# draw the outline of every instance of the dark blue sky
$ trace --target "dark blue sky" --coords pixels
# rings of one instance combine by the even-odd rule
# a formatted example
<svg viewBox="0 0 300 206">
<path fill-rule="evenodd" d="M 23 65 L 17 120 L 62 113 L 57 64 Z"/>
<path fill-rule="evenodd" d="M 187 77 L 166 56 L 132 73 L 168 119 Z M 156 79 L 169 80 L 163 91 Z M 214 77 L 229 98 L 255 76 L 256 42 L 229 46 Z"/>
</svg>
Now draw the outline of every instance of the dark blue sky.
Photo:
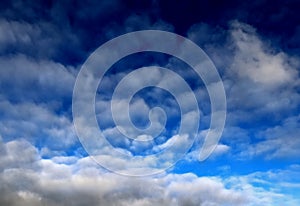
<svg viewBox="0 0 300 206">
<path fill-rule="evenodd" d="M 190 27 L 197 23 L 203 22 L 217 28 L 228 29 L 228 22 L 236 20 L 252 25 L 268 43 L 273 44 L 275 48 L 279 47 L 286 52 L 295 54 L 299 53 L 299 26 L 300 18 L 298 14 L 299 7 L 299 1 L 293 0 L 284 2 L 280 1 L 230 1 L 179 1 L 175 3 L 171 1 L 135 1 L 131 0 L 121 1 L 113 0 L 115 1 L 59 1 L 1 1 L 1 7 L 0 14 L 3 19 L 32 23 L 42 22 L 46 22 L 52 26 L 46 30 L 44 35 L 49 35 L 49 38 L 59 38 L 56 46 L 59 52 L 43 51 L 47 54 L 50 54 L 55 60 L 63 63 L 72 65 L 82 63 L 87 55 L 104 42 L 111 38 L 127 32 L 121 27 L 124 26 L 129 16 L 136 15 L 148 22 L 148 25 L 140 25 L 138 20 L 130 22 L 130 30 L 136 30 L 147 29 L 152 24 L 158 21 L 162 21 L 173 26 L 172 30 L 178 34 L 185 36 Z M 32 48 L 27 52 L 31 55 L 36 56 L 41 54 Z M 7 48 L 6 52 L 17 52 L 19 48 Z M 67 41 L 69 44 L 62 44 Z"/>
</svg>

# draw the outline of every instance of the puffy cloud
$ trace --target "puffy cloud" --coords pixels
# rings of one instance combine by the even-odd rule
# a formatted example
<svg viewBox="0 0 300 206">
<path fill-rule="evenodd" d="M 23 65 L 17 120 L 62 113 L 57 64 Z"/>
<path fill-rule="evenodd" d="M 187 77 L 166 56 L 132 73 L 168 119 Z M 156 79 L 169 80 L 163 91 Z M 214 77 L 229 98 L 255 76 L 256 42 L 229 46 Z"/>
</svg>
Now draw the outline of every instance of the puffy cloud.
<svg viewBox="0 0 300 206">
<path fill-rule="evenodd" d="M 1 143 L 0 147 L 8 152 L 2 153 L 0 161 L 3 169 L 0 174 L 1 185 L 0 186 L 1 196 L 0 200 L 1 204 L 14 205 L 39 205 L 44 204 L 53 206 L 66 204 L 79 205 L 85 204 L 94 205 L 131 205 L 146 206 L 151 204 L 164 205 L 176 205 L 180 206 L 191 205 L 202 205 L 206 206 L 215 205 L 270 205 L 275 204 L 282 199 L 289 202 L 296 202 L 296 199 L 279 191 L 275 191 L 271 188 L 267 189 L 261 186 L 257 186 L 257 182 L 261 182 L 266 185 L 271 181 L 275 180 L 289 188 L 288 184 L 295 179 L 288 179 L 288 174 L 294 173 L 299 173 L 299 166 L 296 165 L 285 170 L 255 173 L 244 176 L 234 176 L 225 178 L 217 177 L 199 177 L 192 173 L 180 174 L 162 174 L 149 177 L 139 178 L 120 176 L 106 171 L 93 162 L 91 158 L 57 157 L 50 159 L 41 159 L 38 154 L 34 146 L 24 140 Z M 20 146 L 26 154 L 20 157 Z"/>
<path fill-rule="evenodd" d="M 24 140 L 14 140 L 7 143 L 4 143 L 0 135 L 0 150 L 1 154 L 0 161 L 0 171 L 2 172 L 5 170 L 12 168 L 20 168 L 24 169 L 31 168 L 37 168 L 37 163 L 39 159 L 39 157 L 37 149 L 28 142 Z"/>
<path fill-rule="evenodd" d="M 36 101 L 38 102 L 43 101 L 49 103 L 52 101 L 61 101 L 67 98 L 71 98 L 73 87 L 75 80 L 75 72 L 73 67 L 66 67 L 59 63 L 54 62 L 50 60 L 35 60 L 24 55 L 16 55 L 14 56 L 0 57 L 0 65 L 2 69 L 0 71 L 0 89 L 6 92 L 2 94 L 5 99 L 8 99 L 14 101 Z"/>
<path fill-rule="evenodd" d="M 0 57 L 0 69 L 1 103 L 1 113 L 0 133 L 8 143 L 0 143 L 1 192 L 0 205 L 63 205 L 67 200 L 70 205 L 180 205 L 271 205 L 282 197 L 286 203 L 297 204 L 295 200 L 279 192 L 252 185 L 253 178 L 261 180 L 266 176 L 254 174 L 248 177 L 234 177 L 225 180 L 219 177 L 198 177 L 193 174 L 166 174 L 150 178 L 125 178 L 104 171 L 89 159 L 65 155 L 64 150 L 74 145 L 76 141 L 70 118 L 64 113 L 68 113 L 62 104 L 65 98 L 70 99 L 74 82 L 75 69 L 49 60 L 34 60 L 22 55 Z M 276 120 L 291 113 L 281 111 L 294 110 L 299 104 L 299 96 L 296 89 L 299 85 L 297 67 L 299 62 L 281 51 L 277 52 L 268 47 L 251 26 L 233 21 L 230 32 L 202 23 L 191 28 L 189 35 L 192 39 L 204 45 L 218 65 L 222 65 L 222 72 L 227 91 L 230 110 L 228 127 L 225 131 L 227 142 L 217 146 L 214 155 L 227 154 L 229 151 L 244 150 L 246 156 L 264 155 L 268 158 L 287 157 L 298 157 L 298 117 L 288 118 L 281 124 L 262 130 L 255 135 L 262 137 L 262 141 L 249 147 L 249 133 L 238 125 L 243 123 L 250 122 L 267 114 L 274 115 Z M 58 51 L 63 42 L 68 42 L 73 51 L 78 51 L 80 47 L 77 37 L 69 31 L 68 22 L 61 32 L 57 26 L 43 22 L 35 24 L 0 19 L 0 53 L 15 52 L 41 58 L 56 58 L 64 53 Z M 172 26 L 162 21 L 154 22 L 146 16 L 131 15 L 124 23 L 122 29 L 117 23 L 109 24 L 110 29 L 104 28 L 104 38 L 109 38 L 125 32 L 148 28 L 153 29 L 173 30 Z M 109 108 L 103 100 L 96 103 L 104 107 L 99 114 L 101 121 L 106 123 L 104 133 L 109 134 L 115 145 L 131 149 L 135 152 L 140 152 L 152 146 L 152 142 L 137 143 L 122 139 L 115 128 L 111 128 L 111 119 L 107 114 Z M 132 112 L 136 122 L 143 117 L 147 117 L 149 108 L 145 101 L 134 101 Z M 157 147 L 169 146 L 177 139 L 176 150 L 186 143 L 186 137 L 180 137 L 172 134 L 172 139 L 163 138 Z M 199 82 L 191 78 L 195 74 L 178 64 L 173 58 L 166 67 L 181 67 L 177 70 L 197 86 Z M 121 168 L 129 164 L 127 159 L 112 156 L 109 150 L 105 160 Z M 235 47 L 227 50 L 213 43 L 228 37 Z M 135 167 L 156 164 L 155 159 L 148 158 L 143 162 L 136 162 Z M 105 87 L 110 88 L 119 77 L 107 78 Z M 89 20 L 84 17 L 88 9 L 78 11 L 78 17 L 84 22 Z M 39 154 L 52 159 L 41 159 L 36 148 L 26 141 L 42 146 Z M 199 91 L 207 112 L 207 98 L 201 88 Z M 170 114 L 177 115 L 178 111 L 171 111 L 175 102 L 166 98 L 172 106 L 168 108 Z M 286 187 L 298 187 L 288 181 L 280 183 Z M 65 15 L 59 10 L 54 9 L 52 15 Z M 186 156 L 196 159 L 196 150 Z M 138 136 L 138 140 L 152 139 L 148 136 Z M 137 79 L 131 84 L 139 84 L 142 79 Z M 240 143 L 237 147 L 232 147 L 236 140 Z M 122 104 L 117 112 L 122 115 Z M 210 118 L 204 117 L 206 123 Z M 16 140 L 20 136 L 24 140 Z M 172 155 L 175 150 L 166 155 Z M 194 115 L 186 118 L 193 119 Z M 100 8 L 92 7 L 96 10 Z"/>
<path fill-rule="evenodd" d="M 226 91 L 229 110 L 233 110 L 237 115 L 241 116 L 241 121 L 245 117 L 237 113 L 254 109 L 254 116 L 277 111 L 277 114 L 284 110 L 287 114 L 285 108 L 294 109 L 298 105 L 299 97 L 297 90 L 299 86 L 299 73 L 297 69 L 299 65 L 299 59 L 295 56 L 291 56 L 277 48 L 273 48 L 265 39 L 256 32 L 255 28 L 250 25 L 236 21 L 229 23 L 229 30 L 219 27 L 213 27 L 204 23 L 194 25 L 189 31 L 188 35 L 192 39 L 203 46 L 208 54 L 216 64 L 222 76 Z M 229 121 L 236 116 L 229 116 Z M 219 44 L 220 40 L 224 43 Z"/>
<path fill-rule="evenodd" d="M 216 64 L 221 74 L 226 91 L 228 109 L 226 126 L 224 131 L 222 140 L 225 144 L 230 146 L 230 152 L 235 158 L 246 159 L 259 156 L 267 159 L 274 158 L 298 158 L 297 148 L 299 145 L 297 139 L 297 130 L 298 119 L 295 115 L 298 111 L 300 99 L 299 92 L 299 60 L 297 56 L 293 56 L 284 52 L 279 48 L 274 48 L 268 39 L 258 33 L 255 28 L 250 25 L 236 21 L 230 22 L 228 30 L 221 27 L 216 27 L 203 23 L 195 24 L 189 31 L 188 36 L 201 45 Z"/>
<path fill-rule="evenodd" d="M 299 63 L 296 58 L 291 57 L 284 53 L 276 51 L 265 43 L 262 40 L 255 31 L 255 29 L 249 25 L 233 21 L 232 25 L 231 36 L 232 42 L 235 46 L 232 62 L 227 70 L 225 78 L 225 83 L 227 88 L 228 102 L 229 107 L 236 114 L 229 114 L 229 118 L 236 118 L 237 115 L 240 116 L 239 121 L 243 121 L 246 117 L 237 113 L 252 110 L 252 114 L 249 119 L 252 121 L 251 117 L 260 118 L 264 115 L 273 115 L 275 121 L 283 117 L 282 115 L 289 115 L 291 111 L 297 107 L 299 100 L 299 94 L 296 92 L 299 85 L 299 81 L 297 67 Z"/>
<path fill-rule="evenodd" d="M 233 62 L 232 66 L 232 70 L 238 74 L 242 78 L 249 78 L 252 82 L 257 83 L 261 86 L 267 87 L 269 86 L 277 88 L 280 86 L 287 84 L 299 84 L 298 76 L 298 72 L 295 67 L 297 62 L 282 52 L 273 51 L 265 46 L 262 41 L 257 35 L 254 28 L 246 24 L 238 22 L 233 22 L 232 25 L 232 32 L 231 32 L 233 40 L 236 46 L 236 53 Z"/>
<path fill-rule="evenodd" d="M 2 56 L 0 59 L 0 89 L 1 93 L 0 98 L 0 110 L 3 115 L 0 117 L 1 121 L 0 126 L 0 133 L 5 141 L 19 138 L 23 138 L 42 147 L 48 147 L 54 150 L 65 150 L 69 147 L 74 145 L 77 141 L 70 118 L 70 106 L 68 105 L 71 100 L 72 91 L 75 80 L 75 71 L 73 67 L 66 67 L 59 63 L 56 63 L 50 60 L 35 60 L 24 55 L 13 55 L 9 56 Z"/>
<path fill-rule="evenodd" d="M 53 111 L 47 107 L 47 104 L 21 103 L 11 103 L 7 101 L 0 101 L 1 109 L 0 109 L 3 114 L 2 118 L 0 125 L 0 132 L 2 136 L 5 141 L 22 138 L 33 143 L 42 147 L 47 147 L 53 150 L 66 151 L 70 147 L 75 145 L 78 141 L 75 135 L 74 129 L 72 123 L 68 117 L 64 115 L 58 115 Z"/>
<path fill-rule="evenodd" d="M 298 117 L 293 116 L 297 110 L 300 100 L 297 90 L 299 86 L 299 73 L 297 69 L 299 65 L 299 61 L 296 57 L 290 56 L 269 46 L 256 32 L 252 26 L 234 21 L 231 25 L 232 27 L 230 35 L 235 46 L 232 63 L 230 65 L 227 74 L 231 80 L 226 80 L 228 95 L 228 104 L 231 110 L 228 116 L 229 125 L 234 129 L 240 123 L 249 123 L 248 128 L 240 128 L 242 132 L 241 137 L 237 134 L 232 135 L 232 140 L 242 143 L 240 149 L 242 158 L 248 157 L 263 156 L 268 159 L 273 158 L 297 158 L 299 155 L 296 148 L 299 146 L 296 133 L 297 131 Z M 266 128 L 261 128 L 259 122 L 265 122 L 264 127 Z M 239 136 L 245 142 L 242 142 L 233 136 Z M 253 137 L 250 141 L 249 134 Z"/>
</svg>

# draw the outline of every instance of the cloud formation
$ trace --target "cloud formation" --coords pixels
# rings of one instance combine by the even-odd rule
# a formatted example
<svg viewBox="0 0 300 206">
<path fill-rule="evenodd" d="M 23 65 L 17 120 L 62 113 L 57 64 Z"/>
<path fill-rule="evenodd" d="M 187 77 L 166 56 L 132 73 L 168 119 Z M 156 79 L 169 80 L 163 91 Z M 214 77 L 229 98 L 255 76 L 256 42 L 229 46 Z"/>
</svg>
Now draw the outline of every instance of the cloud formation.
<svg viewBox="0 0 300 206">
<path fill-rule="evenodd" d="M 220 28 L 215 28 L 203 23 L 195 25 L 189 30 L 189 36 L 194 40 L 200 44 L 207 43 L 203 45 L 212 56 L 216 63 L 222 69 L 223 79 L 226 89 L 228 109 L 227 118 L 227 124 L 223 138 L 225 144 L 229 144 L 232 148 L 231 152 L 238 153 L 244 158 L 254 158 L 262 155 L 268 159 L 292 158 L 296 159 L 298 155 L 294 148 L 299 147 L 297 139 L 295 135 L 298 122 L 296 114 L 299 108 L 300 97 L 298 92 L 299 88 L 299 58 L 294 55 L 290 55 L 272 47 L 257 32 L 255 28 L 250 25 L 236 21 L 231 21 L 229 30 L 225 30 Z M 212 46 L 211 39 L 225 39 L 226 49 L 216 46 Z M 222 56 L 216 56 L 216 54 L 225 54 Z"/>
<path fill-rule="evenodd" d="M 287 196 L 284 194 L 270 190 L 266 190 L 259 186 L 254 186 L 255 182 L 264 181 L 267 185 L 269 180 L 279 177 L 276 181 L 280 181 L 288 186 L 289 180 L 284 178 L 287 173 L 294 172 L 299 173 L 299 165 L 279 172 L 256 173 L 245 176 L 233 176 L 228 178 L 216 177 L 198 177 L 194 174 L 190 173 L 182 174 L 161 174 L 157 176 L 145 178 L 133 178 L 120 176 L 106 171 L 94 163 L 89 157 L 83 158 L 57 156 L 51 159 L 42 159 L 39 155 L 37 149 L 25 140 L 16 140 L 5 143 L 1 142 L 1 147 L 2 155 L 0 159 L 1 170 L 0 177 L 2 183 L 0 187 L 1 194 L 0 203 L 7 205 L 53 205 L 53 206 L 66 204 L 73 205 L 82 205 L 86 204 L 93 205 L 134 205 L 145 206 L 154 204 L 161 205 L 176 205 L 180 206 L 191 205 L 202 205 L 206 206 L 211 205 L 272 205 L 277 198 L 293 201 L 292 197 Z"/>
<path fill-rule="evenodd" d="M 194 3 L 190 6 L 188 1 L 171 5 L 156 1 L 89 1 L 59 2 L 4 1 L 0 9 L 0 192 L 0 205 L 92 205 L 134 205 L 138 206 L 157 205 L 193 206 L 232 205 L 299 205 L 299 148 L 299 57 L 299 14 L 295 1 L 269 3 L 265 1 L 237 3 L 233 1 L 219 7 L 211 3 Z M 155 104 L 166 103 L 163 107 L 170 119 L 166 131 L 153 142 L 139 142 L 121 138 L 111 118 L 108 100 L 115 86 L 130 70 L 146 66 L 163 66 L 176 72 L 186 79 L 196 94 L 201 109 L 199 137 L 192 148 L 178 165 L 159 175 L 141 178 L 133 178 L 116 175 L 102 168 L 89 158 L 76 137 L 72 123 L 71 110 L 72 93 L 75 79 L 80 67 L 91 52 L 106 41 L 124 33 L 145 29 L 157 29 L 179 33 L 189 38 L 201 46 L 217 66 L 225 85 L 228 109 L 227 122 L 224 134 L 213 155 L 199 166 L 197 158 L 210 121 L 210 107 L 209 96 L 202 82 L 194 78 L 196 74 L 178 59 L 163 55 L 151 54 L 131 56 L 115 66 L 104 78 L 103 91 L 97 95 L 96 104 L 98 119 L 113 146 L 118 147 L 119 151 L 132 155 L 146 153 L 151 149 L 159 151 L 172 143 L 175 138 L 180 140 L 175 146 L 180 149 L 185 142 L 184 136 L 175 135 L 177 130 L 175 122 L 180 120 L 178 106 L 173 97 L 160 90 L 140 91 L 131 102 L 132 121 L 142 127 L 147 125 L 149 111 Z M 108 148 L 101 148 L 107 152 L 106 162 L 125 168 L 129 161 L 112 155 Z M 152 157 L 143 162 L 137 162 L 136 167 L 157 164 Z M 138 140 L 147 140 L 153 137 L 148 135 L 137 135 Z M 133 86 L 143 83 L 143 78 L 130 81 Z M 117 113 L 122 113 L 124 105 L 120 103 Z M 149 78 L 162 77 L 157 73 Z M 164 83 L 172 84 L 170 79 Z M 186 119 L 193 119 L 193 114 Z"/>
</svg>

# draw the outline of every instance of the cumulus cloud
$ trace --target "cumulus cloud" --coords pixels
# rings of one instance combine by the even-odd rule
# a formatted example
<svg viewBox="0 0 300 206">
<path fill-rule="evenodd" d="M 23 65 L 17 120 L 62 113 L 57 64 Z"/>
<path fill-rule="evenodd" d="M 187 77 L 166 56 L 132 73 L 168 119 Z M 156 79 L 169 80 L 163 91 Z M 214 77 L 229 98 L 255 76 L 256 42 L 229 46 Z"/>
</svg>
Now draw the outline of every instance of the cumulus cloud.
<svg viewBox="0 0 300 206">
<path fill-rule="evenodd" d="M 64 153 L 69 147 L 73 146 L 78 141 L 73 130 L 73 125 L 70 119 L 70 109 L 68 104 L 71 100 L 72 92 L 76 73 L 74 67 L 66 67 L 59 63 L 54 62 L 51 60 L 36 60 L 22 54 L 3 56 L 0 59 L 0 90 L 2 91 L 0 97 L 0 110 L 3 115 L 1 116 L 0 133 L 5 141 L 21 138 L 25 139 L 41 147 L 47 147 Z"/>
<path fill-rule="evenodd" d="M 64 115 L 57 115 L 53 110 L 49 109 L 48 104 L 21 103 L 11 103 L 7 101 L 0 101 L 1 109 L 0 109 L 3 114 L 2 119 L 0 125 L 0 132 L 2 136 L 5 141 L 22 138 L 35 144 L 37 144 L 41 147 L 46 147 L 63 152 L 68 150 L 69 147 L 74 146 L 74 144 L 78 142 L 72 123 L 68 117 Z"/>
<path fill-rule="evenodd" d="M 192 27 L 189 32 L 189 36 L 196 41 L 201 43 L 210 42 L 203 46 L 209 48 L 212 54 L 226 52 L 224 64 L 222 67 L 222 73 L 227 94 L 227 101 L 229 108 L 227 127 L 224 134 L 226 144 L 220 144 L 217 148 L 215 154 L 232 152 L 233 153 L 238 153 L 239 158 L 247 156 L 252 157 L 259 155 L 265 155 L 269 158 L 280 157 L 291 157 L 297 154 L 294 149 L 290 149 L 290 152 L 284 152 L 288 147 L 285 150 L 282 145 L 282 138 L 275 134 L 261 135 L 261 131 L 266 130 L 266 128 L 261 128 L 259 122 L 270 121 L 263 127 L 269 127 L 269 131 L 274 127 L 279 128 L 284 127 L 282 119 L 288 119 L 297 108 L 299 104 L 299 96 L 297 89 L 299 86 L 299 80 L 297 68 L 299 62 L 296 58 L 285 53 L 274 49 L 264 41 L 263 37 L 260 36 L 252 26 L 234 20 L 230 25 L 230 30 L 226 31 L 218 27 L 214 28 L 206 24 L 202 23 Z M 184 66 L 180 65 L 178 72 L 188 79 L 195 75 Z M 213 46 L 214 39 L 225 39 L 225 44 L 227 47 L 227 51 L 223 48 Z M 170 57 L 167 68 L 178 67 L 178 60 Z M 207 104 L 207 97 L 202 90 L 204 88 L 198 88 L 198 92 Z M 298 144 L 295 140 L 294 135 L 290 135 L 287 142 L 294 142 L 296 146 L 291 148 L 296 148 Z M 255 140 L 251 140 L 250 135 L 254 137 L 262 137 L 266 141 Z M 205 115 L 202 121 L 208 123 L 209 118 Z M 148 108 L 134 110 L 148 112 Z M 213 56 L 213 60 L 220 61 L 219 57 Z M 138 84 L 140 80 L 136 80 L 133 84 Z M 207 113 L 207 106 L 203 112 Z M 292 133 L 297 133 L 296 128 Z M 285 133 L 291 133 L 289 129 Z M 243 123 L 247 128 L 243 128 Z M 197 86 L 200 84 L 195 81 Z M 248 127 L 252 127 L 250 131 Z"/>
<path fill-rule="evenodd" d="M 174 205 L 183 206 L 202 205 L 206 206 L 219 205 L 250 205 L 299 204 L 295 198 L 282 192 L 280 188 L 270 184 L 279 179 L 278 185 L 287 188 L 298 188 L 300 184 L 291 179 L 284 179 L 283 176 L 299 176 L 298 165 L 286 170 L 255 173 L 245 176 L 221 177 L 199 177 L 192 173 L 182 174 L 165 173 L 157 176 L 141 178 L 130 178 L 116 175 L 103 169 L 89 158 L 84 158 L 74 147 L 78 141 L 73 130 L 70 114 L 70 100 L 77 70 L 76 64 L 83 61 L 92 48 L 96 47 L 104 39 L 109 39 L 123 33 L 143 29 L 158 29 L 173 31 L 173 26 L 160 20 L 154 20 L 146 15 L 132 15 L 123 22 L 111 22 L 104 28 L 95 27 L 92 18 L 86 18 L 86 13 L 98 13 L 103 7 L 106 11 L 99 14 L 103 20 L 110 11 L 119 10 L 115 1 L 97 7 L 90 3 L 83 10 L 81 2 L 75 5 L 74 13 L 63 12 L 63 8 L 56 4 L 47 12 L 57 25 L 42 19 L 38 22 L 32 24 L 36 11 L 23 9 L 22 2 L 14 4 L 16 9 L 25 16 L 28 21 L 0 19 L 0 54 L 5 54 L 0 57 L 0 110 L 1 114 L 0 133 L 3 137 L 0 142 L 0 205 L 130 205 Z M 300 64 L 296 59 L 281 51 L 273 50 L 255 30 L 252 26 L 236 21 L 231 23 L 229 31 L 203 23 L 193 26 L 187 35 L 206 49 L 220 69 L 227 90 L 229 110 L 228 126 L 225 130 L 225 140 L 216 147 L 214 157 L 232 152 L 248 157 L 263 156 L 267 158 L 299 157 L 298 125 L 299 117 L 291 115 L 299 105 L 299 81 L 297 68 Z M 109 135 L 113 143 L 120 151 L 133 156 L 127 149 L 140 153 L 152 147 L 160 149 L 174 144 L 175 149 L 165 155 L 170 156 L 186 144 L 187 136 L 174 135 L 177 128 L 169 132 L 171 139 L 161 136 L 155 146 L 150 140 L 153 137 L 142 135 L 136 137 L 139 142 L 121 138 L 107 113 L 110 109 L 104 98 L 96 102 L 97 106 L 102 107 L 98 114 L 100 122 L 104 122 L 104 133 Z M 194 79 L 195 74 L 184 65 L 178 63 L 178 59 L 170 58 L 165 66 L 176 70 L 190 82 L 197 91 L 202 101 L 198 104 L 204 106 L 202 122 L 209 125 L 209 109 L 208 96 L 200 82 Z M 132 109 L 133 119 L 137 122 L 144 117 L 148 118 L 149 105 L 137 97 Z M 131 164 L 127 159 L 112 155 L 111 150 L 105 146 L 105 160 L 110 164 L 119 166 L 120 170 Z M 160 96 L 167 104 L 166 111 L 171 117 L 179 114 L 174 99 L 166 97 L 155 91 L 153 96 Z M 251 129 L 241 126 L 246 122 L 247 126 L 267 115 L 275 121 L 268 125 Z M 104 92 L 108 92 L 125 73 L 104 77 Z M 157 164 L 156 159 L 150 157 L 140 162 L 136 162 L 132 165 L 137 168 Z M 188 153 L 185 160 L 196 160 L 198 156 L 198 148 Z M 250 137 L 260 137 L 260 142 L 253 142 Z M 7 17 L 12 12 L 8 9 L 3 12 Z M 131 84 L 139 84 L 142 79 L 137 79 Z M 84 31 L 90 29 L 94 32 L 89 35 Z M 72 155 L 66 156 L 71 147 Z M 78 27 L 79 22 L 83 25 L 84 29 Z M 195 119 L 192 114 L 186 119 Z M 117 111 L 121 114 L 123 105 Z M 93 42 L 86 39 L 98 39 Z M 76 66 L 65 66 L 71 63 Z"/>
<path fill-rule="evenodd" d="M 17 55 L 5 56 L 0 57 L 0 65 L 2 69 L 0 71 L 0 89 L 6 91 L 1 95 L 6 99 L 16 101 L 36 101 L 38 102 L 43 101 L 48 103 L 52 101 L 61 101 L 65 98 L 71 98 L 73 86 L 75 81 L 75 75 L 76 73 L 74 67 L 66 67 L 59 63 L 54 62 L 50 60 L 36 60 L 21 54 Z"/>
<path fill-rule="evenodd" d="M 2 141 L 0 147 L 9 153 L 4 152 L 0 160 L 2 167 L 0 178 L 2 183 L 0 187 L 1 194 L 0 203 L 8 205 L 62 205 L 66 204 L 75 205 L 81 205 L 85 204 L 94 205 L 134 205 L 143 206 L 156 204 L 157 205 L 179 205 L 177 206 L 194 205 L 257 205 L 261 204 L 268 205 L 276 204 L 275 200 L 282 198 L 289 201 L 293 201 L 292 197 L 287 196 L 282 193 L 264 189 L 261 187 L 251 185 L 260 180 L 266 181 L 265 177 L 274 179 L 277 173 L 273 172 L 267 173 L 255 173 L 245 176 L 234 176 L 230 178 L 212 177 L 199 177 L 192 173 L 180 174 L 161 174 L 153 177 L 135 178 L 121 176 L 105 171 L 89 158 L 55 157 L 48 159 L 42 159 L 39 155 L 37 149 L 29 143 L 23 140 L 4 143 Z M 288 183 L 291 180 L 283 179 L 284 175 L 290 172 L 299 172 L 299 167 L 296 166 L 279 172 L 278 176 L 282 182 Z M 20 153 L 20 146 L 27 154 L 22 156 Z M 263 197 L 262 199 L 256 197 Z"/>
</svg>

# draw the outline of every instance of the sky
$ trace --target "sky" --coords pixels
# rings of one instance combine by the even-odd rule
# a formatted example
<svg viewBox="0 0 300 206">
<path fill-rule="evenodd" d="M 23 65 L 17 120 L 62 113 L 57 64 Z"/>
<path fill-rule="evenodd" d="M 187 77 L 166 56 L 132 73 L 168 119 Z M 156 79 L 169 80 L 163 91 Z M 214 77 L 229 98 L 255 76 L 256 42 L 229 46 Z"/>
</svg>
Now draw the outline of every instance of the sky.
<svg viewBox="0 0 300 206">
<path fill-rule="evenodd" d="M 0 4 L 0 205 L 33 206 L 37 205 L 58 206 L 62 205 L 123 206 L 173 205 L 178 206 L 258 206 L 300 205 L 300 77 L 300 25 L 299 4 L 298 0 L 282 1 L 255 0 L 249 1 L 168 1 L 149 0 L 73 1 L 39 1 L 3 0 Z M 218 132 L 221 137 L 209 158 L 200 159 L 200 151 L 205 149 L 205 143 L 218 139 Z M 130 33 L 134 39 L 115 44 L 115 38 Z M 121 52 L 135 47 L 141 50 L 121 56 Z M 202 53 L 185 47 L 185 43 L 201 49 Z M 147 36 L 136 32 L 146 30 Z M 155 31 L 162 31 L 157 39 Z M 226 111 L 226 119 L 223 126 L 224 111 Z M 194 60 L 200 65 L 191 65 Z M 213 128 L 210 123 L 217 120 Z M 175 49 L 171 42 L 177 42 Z M 164 34 L 177 36 L 165 37 Z"/>
</svg>

